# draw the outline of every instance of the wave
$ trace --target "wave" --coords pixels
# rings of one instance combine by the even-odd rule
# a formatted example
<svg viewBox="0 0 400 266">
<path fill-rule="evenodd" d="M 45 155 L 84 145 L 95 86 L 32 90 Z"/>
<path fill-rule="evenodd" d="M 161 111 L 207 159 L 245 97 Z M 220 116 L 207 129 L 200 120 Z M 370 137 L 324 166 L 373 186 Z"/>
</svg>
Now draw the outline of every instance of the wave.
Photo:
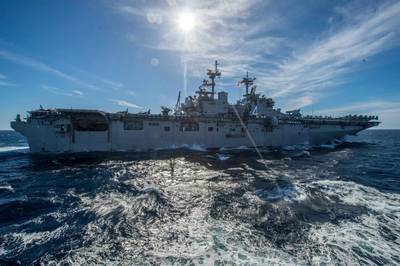
<svg viewBox="0 0 400 266">
<path fill-rule="evenodd" d="M 224 161 L 230 159 L 230 156 L 229 156 L 222 154 L 217 154 L 217 156 L 220 161 Z"/>
<path fill-rule="evenodd" d="M 182 145 L 183 148 L 186 148 L 193 151 L 197 151 L 204 152 L 208 150 L 204 147 L 204 146 L 196 144 L 192 144 L 191 146 L 186 144 Z"/>
<path fill-rule="evenodd" d="M 17 204 L 19 203 L 26 202 L 28 201 L 28 197 L 25 195 L 19 197 L 5 198 L 0 198 L 0 207 L 4 206 L 2 205 L 7 205 L 15 203 Z"/>
<path fill-rule="evenodd" d="M 7 152 L 17 151 L 21 151 L 28 150 L 29 148 L 29 146 L 3 146 L 5 147 L 0 147 L 0 153 Z"/>
<path fill-rule="evenodd" d="M 301 144 L 297 145 L 283 145 L 281 148 L 282 150 L 287 151 L 293 151 L 306 150 L 310 150 L 311 148 L 309 144 Z"/>
<path fill-rule="evenodd" d="M 5 192 L 9 192 L 13 193 L 14 191 L 13 187 L 10 185 L 3 185 L 1 186 L 0 187 L 0 193 Z"/>
<path fill-rule="evenodd" d="M 392 239 L 397 239 L 400 235 L 398 228 L 398 224 L 400 209 L 400 199 L 398 194 L 384 193 L 370 187 L 351 182 L 336 180 L 321 180 L 310 184 L 310 187 L 316 188 L 325 195 L 337 197 L 341 202 L 370 210 L 359 217 L 354 218 L 354 220 L 344 220 L 337 223 L 326 223 L 313 226 L 310 232 L 310 237 L 316 245 L 319 259 L 318 263 L 331 264 L 333 260 L 335 264 L 357 264 L 362 261 L 366 264 L 381 264 L 394 265 L 398 264 L 397 255 L 399 251 L 399 245 Z"/>
<path fill-rule="evenodd" d="M 229 156 L 226 154 L 221 154 L 217 153 L 213 155 L 208 155 L 205 157 L 216 160 L 223 161 L 227 160 L 231 158 L 231 156 Z"/>
</svg>

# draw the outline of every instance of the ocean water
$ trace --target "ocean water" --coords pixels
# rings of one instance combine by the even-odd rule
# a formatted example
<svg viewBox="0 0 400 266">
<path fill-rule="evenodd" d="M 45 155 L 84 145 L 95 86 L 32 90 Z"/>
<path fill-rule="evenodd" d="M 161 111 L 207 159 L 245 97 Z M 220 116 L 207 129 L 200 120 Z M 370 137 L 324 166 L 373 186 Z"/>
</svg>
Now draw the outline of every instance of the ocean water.
<svg viewBox="0 0 400 266">
<path fill-rule="evenodd" d="M 400 131 L 370 130 L 345 141 L 319 147 L 285 147 L 279 150 L 262 150 L 261 155 L 249 149 L 224 150 L 215 152 L 196 151 L 184 149 L 133 154 L 105 154 L 83 157 L 79 155 L 47 158 L 29 155 L 26 142 L 21 136 L 11 131 L 0 131 L 0 264 L 101 265 L 105 264 L 134 265 L 288 265 L 400 265 Z"/>
</svg>

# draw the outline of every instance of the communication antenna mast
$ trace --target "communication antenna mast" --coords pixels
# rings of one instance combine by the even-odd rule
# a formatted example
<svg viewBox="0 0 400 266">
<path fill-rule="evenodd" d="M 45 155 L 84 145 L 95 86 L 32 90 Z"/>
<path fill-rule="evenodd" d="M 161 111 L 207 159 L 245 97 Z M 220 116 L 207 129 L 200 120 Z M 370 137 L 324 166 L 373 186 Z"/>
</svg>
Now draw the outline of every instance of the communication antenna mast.
<svg viewBox="0 0 400 266">
<path fill-rule="evenodd" d="M 207 82 L 209 81 L 203 82 L 203 85 L 207 86 L 211 86 L 211 91 L 212 97 L 215 93 L 215 78 L 220 78 L 221 74 L 221 73 L 218 68 L 218 62 L 216 59 L 215 64 L 215 66 L 214 70 L 210 69 L 208 69 L 207 74 L 209 78 L 211 81 L 211 83 Z"/>
<path fill-rule="evenodd" d="M 246 96 L 249 95 L 249 87 L 253 85 L 255 80 L 256 80 L 256 77 L 254 77 L 250 78 L 248 74 L 248 72 L 246 72 L 246 76 L 238 83 L 240 84 L 244 84 L 246 88 Z"/>
</svg>

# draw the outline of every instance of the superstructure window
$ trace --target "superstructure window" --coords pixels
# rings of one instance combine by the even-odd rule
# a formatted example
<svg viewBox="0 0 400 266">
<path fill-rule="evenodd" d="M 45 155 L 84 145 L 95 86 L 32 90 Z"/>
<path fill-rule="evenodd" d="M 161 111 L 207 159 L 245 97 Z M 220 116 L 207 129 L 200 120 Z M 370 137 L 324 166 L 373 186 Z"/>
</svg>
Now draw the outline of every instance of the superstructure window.
<svg viewBox="0 0 400 266">
<path fill-rule="evenodd" d="M 149 122 L 148 125 L 151 126 L 159 126 L 159 123 L 157 122 Z"/>
<path fill-rule="evenodd" d="M 135 120 L 133 121 L 125 121 L 124 124 L 124 130 L 143 130 L 143 121 L 139 120 Z"/>
<path fill-rule="evenodd" d="M 182 122 L 180 125 L 180 131 L 186 132 L 193 131 L 199 131 L 199 124 L 195 122 Z"/>
<path fill-rule="evenodd" d="M 208 131 L 211 131 L 209 132 L 213 131 L 213 127 L 208 127 Z"/>
<path fill-rule="evenodd" d="M 164 129 L 164 131 L 169 132 L 170 131 L 170 127 L 169 126 L 165 126 Z"/>
</svg>

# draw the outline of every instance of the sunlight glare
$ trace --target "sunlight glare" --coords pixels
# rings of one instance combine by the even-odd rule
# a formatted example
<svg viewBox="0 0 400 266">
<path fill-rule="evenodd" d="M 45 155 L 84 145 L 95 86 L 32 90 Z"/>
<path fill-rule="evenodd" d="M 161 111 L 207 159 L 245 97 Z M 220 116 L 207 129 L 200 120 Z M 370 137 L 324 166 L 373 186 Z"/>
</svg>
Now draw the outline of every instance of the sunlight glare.
<svg viewBox="0 0 400 266">
<path fill-rule="evenodd" d="M 180 30 L 186 33 L 190 32 L 195 26 L 196 22 L 195 15 L 192 13 L 188 11 L 187 11 L 180 13 L 178 17 L 178 25 Z"/>
</svg>

